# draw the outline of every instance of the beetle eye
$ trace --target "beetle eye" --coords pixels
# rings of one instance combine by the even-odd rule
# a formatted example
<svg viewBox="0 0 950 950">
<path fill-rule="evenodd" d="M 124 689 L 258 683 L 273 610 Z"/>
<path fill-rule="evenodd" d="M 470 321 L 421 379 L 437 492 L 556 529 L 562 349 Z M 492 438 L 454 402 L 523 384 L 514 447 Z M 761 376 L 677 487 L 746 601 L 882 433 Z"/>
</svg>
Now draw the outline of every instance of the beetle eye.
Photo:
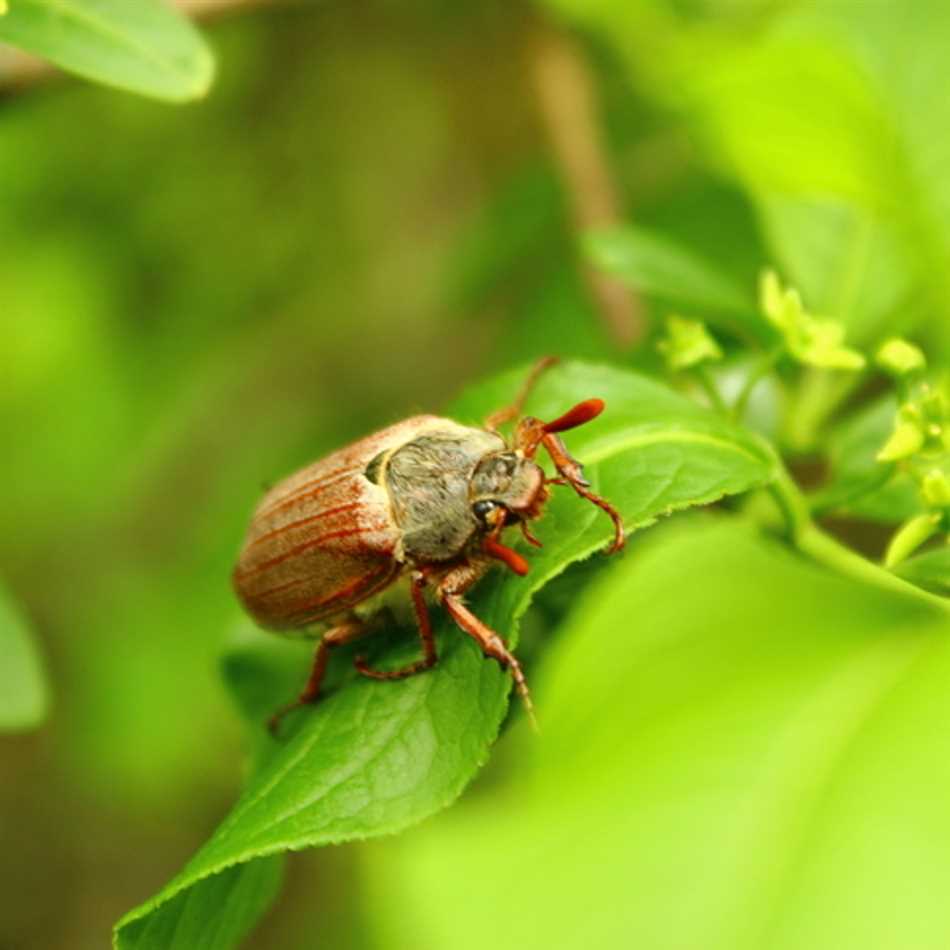
<svg viewBox="0 0 950 950">
<path fill-rule="evenodd" d="M 492 500 L 479 500 L 474 503 L 472 507 L 473 513 L 483 526 L 489 527 L 490 515 L 502 506 Z"/>
</svg>

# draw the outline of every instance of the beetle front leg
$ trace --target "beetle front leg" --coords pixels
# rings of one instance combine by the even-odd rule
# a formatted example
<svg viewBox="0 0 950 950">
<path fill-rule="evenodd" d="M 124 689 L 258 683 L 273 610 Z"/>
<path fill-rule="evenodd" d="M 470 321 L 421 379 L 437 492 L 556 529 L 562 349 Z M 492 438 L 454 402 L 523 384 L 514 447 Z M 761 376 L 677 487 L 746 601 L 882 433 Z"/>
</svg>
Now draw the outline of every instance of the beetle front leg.
<svg viewBox="0 0 950 950">
<path fill-rule="evenodd" d="M 598 507 L 610 517 L 614 525 L 614 539 L 605 553 L 616 553 L 623 549 L 626 540 L 623 519 L 612 504 L 600 496 L 590 491 L 590 484 L 584 477 L 582 467 L 568 452 L 560 438 L 552 434 L 545 434 L 541 443 L 547 451 L 561 477 L 557 479 L 549 479 L 548 484 L 567 484 L 580 496 Z"/>
<path fill-rule="evenodd" d="M 364 657 L 358 655 L 354 662 L 356 669 L 363 675 L 373 679 L 384 680 L 401 679 L 433 667 L 437 661 L 437 654 L 435 642 L 427 607 L 423 593 L 426 582 L 425 576 L 421 573 L 417 573 L 412 576 L 411 593 L 418 626 L 418 630 L 423 650 L 423 658 L 400 669 L 389 671 L 376 670 L 368 666 Z"/>
<path fill-rule="evenodd" d="M 316 648 L 313 665 L 307 683 L 297 699 L 287 704 L 274 713 L 268 721 L 269 731 L 275 735 L 284 716 L 296 708 L 313 703 L 319 698 L 321 684 L 326 672 L 331 649 L 358 638 L 366 632 L 366 625 L 361 621 L 354 619 L 332 628 L 323 634 Z"/>
<path fill-rule="evenodd" d="M 463 568 L 445 577 L 440 585 L 439 594 L 442 603 L 449 614 L 461 629 L 476 640 L 487 657 L 494 659 L 505 669 L 510 670 L 517 690 L 523 702 L 530 722 L 534 730 L 538 729 L 529 688 L 519 661 L 508 649 L 501 637 L 467 608 L 462 600 L 461 593 L 482 574 L 474 568 Z"/>
</svg>

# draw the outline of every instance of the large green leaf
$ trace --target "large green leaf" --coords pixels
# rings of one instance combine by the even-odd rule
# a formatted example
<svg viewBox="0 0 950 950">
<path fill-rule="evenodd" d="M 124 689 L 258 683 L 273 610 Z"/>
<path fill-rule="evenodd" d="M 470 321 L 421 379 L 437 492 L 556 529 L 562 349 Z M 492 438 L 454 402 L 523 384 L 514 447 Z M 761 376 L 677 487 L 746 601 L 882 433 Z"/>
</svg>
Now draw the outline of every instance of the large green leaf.
<svg viewBox="0 0 950 950">
<path fill-rule="evenodd" d="M 213 57 L 200 35 L 187 19 L 161 0 L 11 0 L 7 12 L 0 17 L 0 40 L 45 58 L 63 69 L 93 80 L 156 98 L 179 101 L 201 97 L 208 91 L 214 73 Z"/>
<path fill-rule="evenodd" d="M 944 612 L 822 572 L 755 534 L 749 526 L 700 520 L 646 545 L 643 553 L 590 588 L 537 674 L 539 704 L 547 713 L 541 738 L 515 734 L 507 760 L 519 762 L 518 773 L 404 839 L 374 846 L 369 904 L 376 910 L 379 947 L 521 950 L 640 947 L 658 950 L 929 950 L 946 945 L 950 908 L 942 896 L 950 886 L 950 720 L 950 629 Z"/>
<path fill-rule="evenodd" d="M 0 587 L 0 730 L 9 731 L 29 728 L 39 723 L 45 715 L 47 704 L 47 691 L 40 661 L 28 629 L 19 612 Z"/>
<path fill-rule="evenodd" d="M 296 730 L 280 745 L 258 741 L 258 766 L 233 811 L 177 878 L 118 925 L 116 941 L 120 948 L 138 948 L 139 922 L 170 914 L 180 895 L 228 867 L 273 853 L 395 832 L 451 804 L 485 760 L 507 709 L 510 678 L 494 664 L 485 661 L 474 643 L 443 619 L 436 625 L 441 660 L 436 670 L 396 683 L 379 683 L 345 673 L 341 684 L 315 707 L 297 715 Z M 646 378 L 606 367 L 574 363 L 554 368 L 542 380 L 526 408 L 543 418 L 558 415 L 575 402 L 595 395 L 606 399 L 608 409 L 596 422 L 567 435 L 567 443 L 586 464 L 594 488 L 616 503 L 630 528 L 650 523 L 659 516 L 687 506 L 701 504 L 766 483 L 773 475 L 772 461 L 754 437 Z M 472 593 L 471 604 L 479 616 L 512 639 L 535 592 L 574 561 L 590 556 L 610 540 L 611 525 L 601 512 L 562 489 L 536 527 L 544 549 L 525 549 L 533 570 L 524 578 L 495 573 Z M 243 708 L 252 714 L 254 734 L 261 736 L 260 707 L 278 705 L 293 688 L 287 677 L 290 644 L 277 647 L 242 645 L 227 667 Z M 453 416 L 472 422 L 510 400 L 525 375 L 522 369 L 473 389 L 457 403 Z M 419 651 L 410 638 L 383 649 L 373 662 L 396 666 Z M 308 656 L 297 653 L 297 683 L 305 674 Z M 209 904 L 206 915 L 209 928 L 215 925 L 215 908 Z"/>
</svg>

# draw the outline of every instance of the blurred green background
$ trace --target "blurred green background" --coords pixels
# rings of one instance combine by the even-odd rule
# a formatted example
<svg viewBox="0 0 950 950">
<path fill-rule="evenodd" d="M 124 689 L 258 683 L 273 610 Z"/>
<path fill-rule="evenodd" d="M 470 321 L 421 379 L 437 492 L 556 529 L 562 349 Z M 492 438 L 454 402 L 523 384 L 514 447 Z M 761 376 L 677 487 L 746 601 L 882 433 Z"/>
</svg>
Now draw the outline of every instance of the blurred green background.
<svg viewBox="0 0 950 950">
<path fill-rule="evenodd" d="M 0 738 L 0 948 L 102 948 L 113 921 L 164 883 L 207 836 L 232 801 L 241 777 L 243 737 L 217 673 L 217 656 L 238 615 L 228 574 L 261 486 L 348 440 L 418 410 L 438 410 L 469 380 L 550 351 L 654 366 L 647 340 L 667 300 L 611 288 L 620 305 L 605 308 L 576 248 L 580 229 L 628 219 L 688 248 L 737 285 L 751 287 L 762 263 L 777 259 L 814 300 L 869 344 L 888 329 L 911 330 L 938 355 L 950 344 L 950 285 L 946 265 L 950 193 L 945 14 L 937 3 L 800 4 L 767 0 L 685 0 L 551 4 L 366 1 L 262 5 L 207 24 L 220 75 L 208 99 L 179 109 L 64 78 L 0 90 L 0 441 L 3 445 L 0 575 L 37 632 L 51 685 L 49 721 L 34 732 Z M 250 941 L 255 949 L 384 948 L 412 945 L 373 911 L 391 855 L 378 843 L 296 855 L 281 900 Z M 502 756 L 483 783 L 489 787 L 515 765 Z M 743 326 L 725 321 L 726 339 L 742 337 Z"/>
</svg>

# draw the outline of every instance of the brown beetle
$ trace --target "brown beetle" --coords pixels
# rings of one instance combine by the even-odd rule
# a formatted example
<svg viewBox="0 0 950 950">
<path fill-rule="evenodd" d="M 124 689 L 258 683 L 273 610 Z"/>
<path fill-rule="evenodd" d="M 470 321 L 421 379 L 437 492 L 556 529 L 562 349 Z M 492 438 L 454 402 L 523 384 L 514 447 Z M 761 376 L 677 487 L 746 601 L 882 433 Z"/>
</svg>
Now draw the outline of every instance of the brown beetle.
<svg viewBox="0 0 950 950">
<path fill-rule="evenodd" d="M 377 595 L 407 574 L 423 652 L 421 659 L 401 669 L 386 671 L 369 668 L 361 656 L 354 663 L 361 674 L 377 679 L 398 679 L 435 666 L 438 657 L 423 590 L 429 586 L 459 627 L 477 641 L 485 654 L 509 669 L 530 716 L 533 708 L 522 669 L 499 635 L 477 618 L 463 603 L 462 597 L 496 559 L 521 576 L 529 570 L 524 558 L 499 540 L 504 527 L 518 525 L 528 543 L 540 546 L 527 524 L 540 516 L 551 485 L 566 485 L 610 515 L 616 531 L 609 553 L 620 550 L 625 542 L 622 520 L 611 504 L 590 491 L 579 463 L 570 456 L 557 433 L 582 425 L 598 416 L 605 406 L 598 398 L 582 402 L 551 423 L 527 416 L 516 423 L 511 446 L 498 432 L 498 427 L 519 417 L 524 402 L 539 373 L 556 360 L 547 357 L 535 366 L 514 403 L 488 417 L 484 428 L 467 427 L 446 418 L 424 415 L 407 419 L 345 447 L 280 482 L 267 493 L 255 511 L 234 575 L 235 592 L 258 625 L 277 631 L 323 625 L 309 680 L 298 699 L 277 712 L 269 722 L 273 731 L 286 711 L 317 699 L 331 649 L 367 632 L 367 622 L 378 607 Z M 533 458 L 543 445 L 559 475 L 549 479 Z"/>
</svg>

